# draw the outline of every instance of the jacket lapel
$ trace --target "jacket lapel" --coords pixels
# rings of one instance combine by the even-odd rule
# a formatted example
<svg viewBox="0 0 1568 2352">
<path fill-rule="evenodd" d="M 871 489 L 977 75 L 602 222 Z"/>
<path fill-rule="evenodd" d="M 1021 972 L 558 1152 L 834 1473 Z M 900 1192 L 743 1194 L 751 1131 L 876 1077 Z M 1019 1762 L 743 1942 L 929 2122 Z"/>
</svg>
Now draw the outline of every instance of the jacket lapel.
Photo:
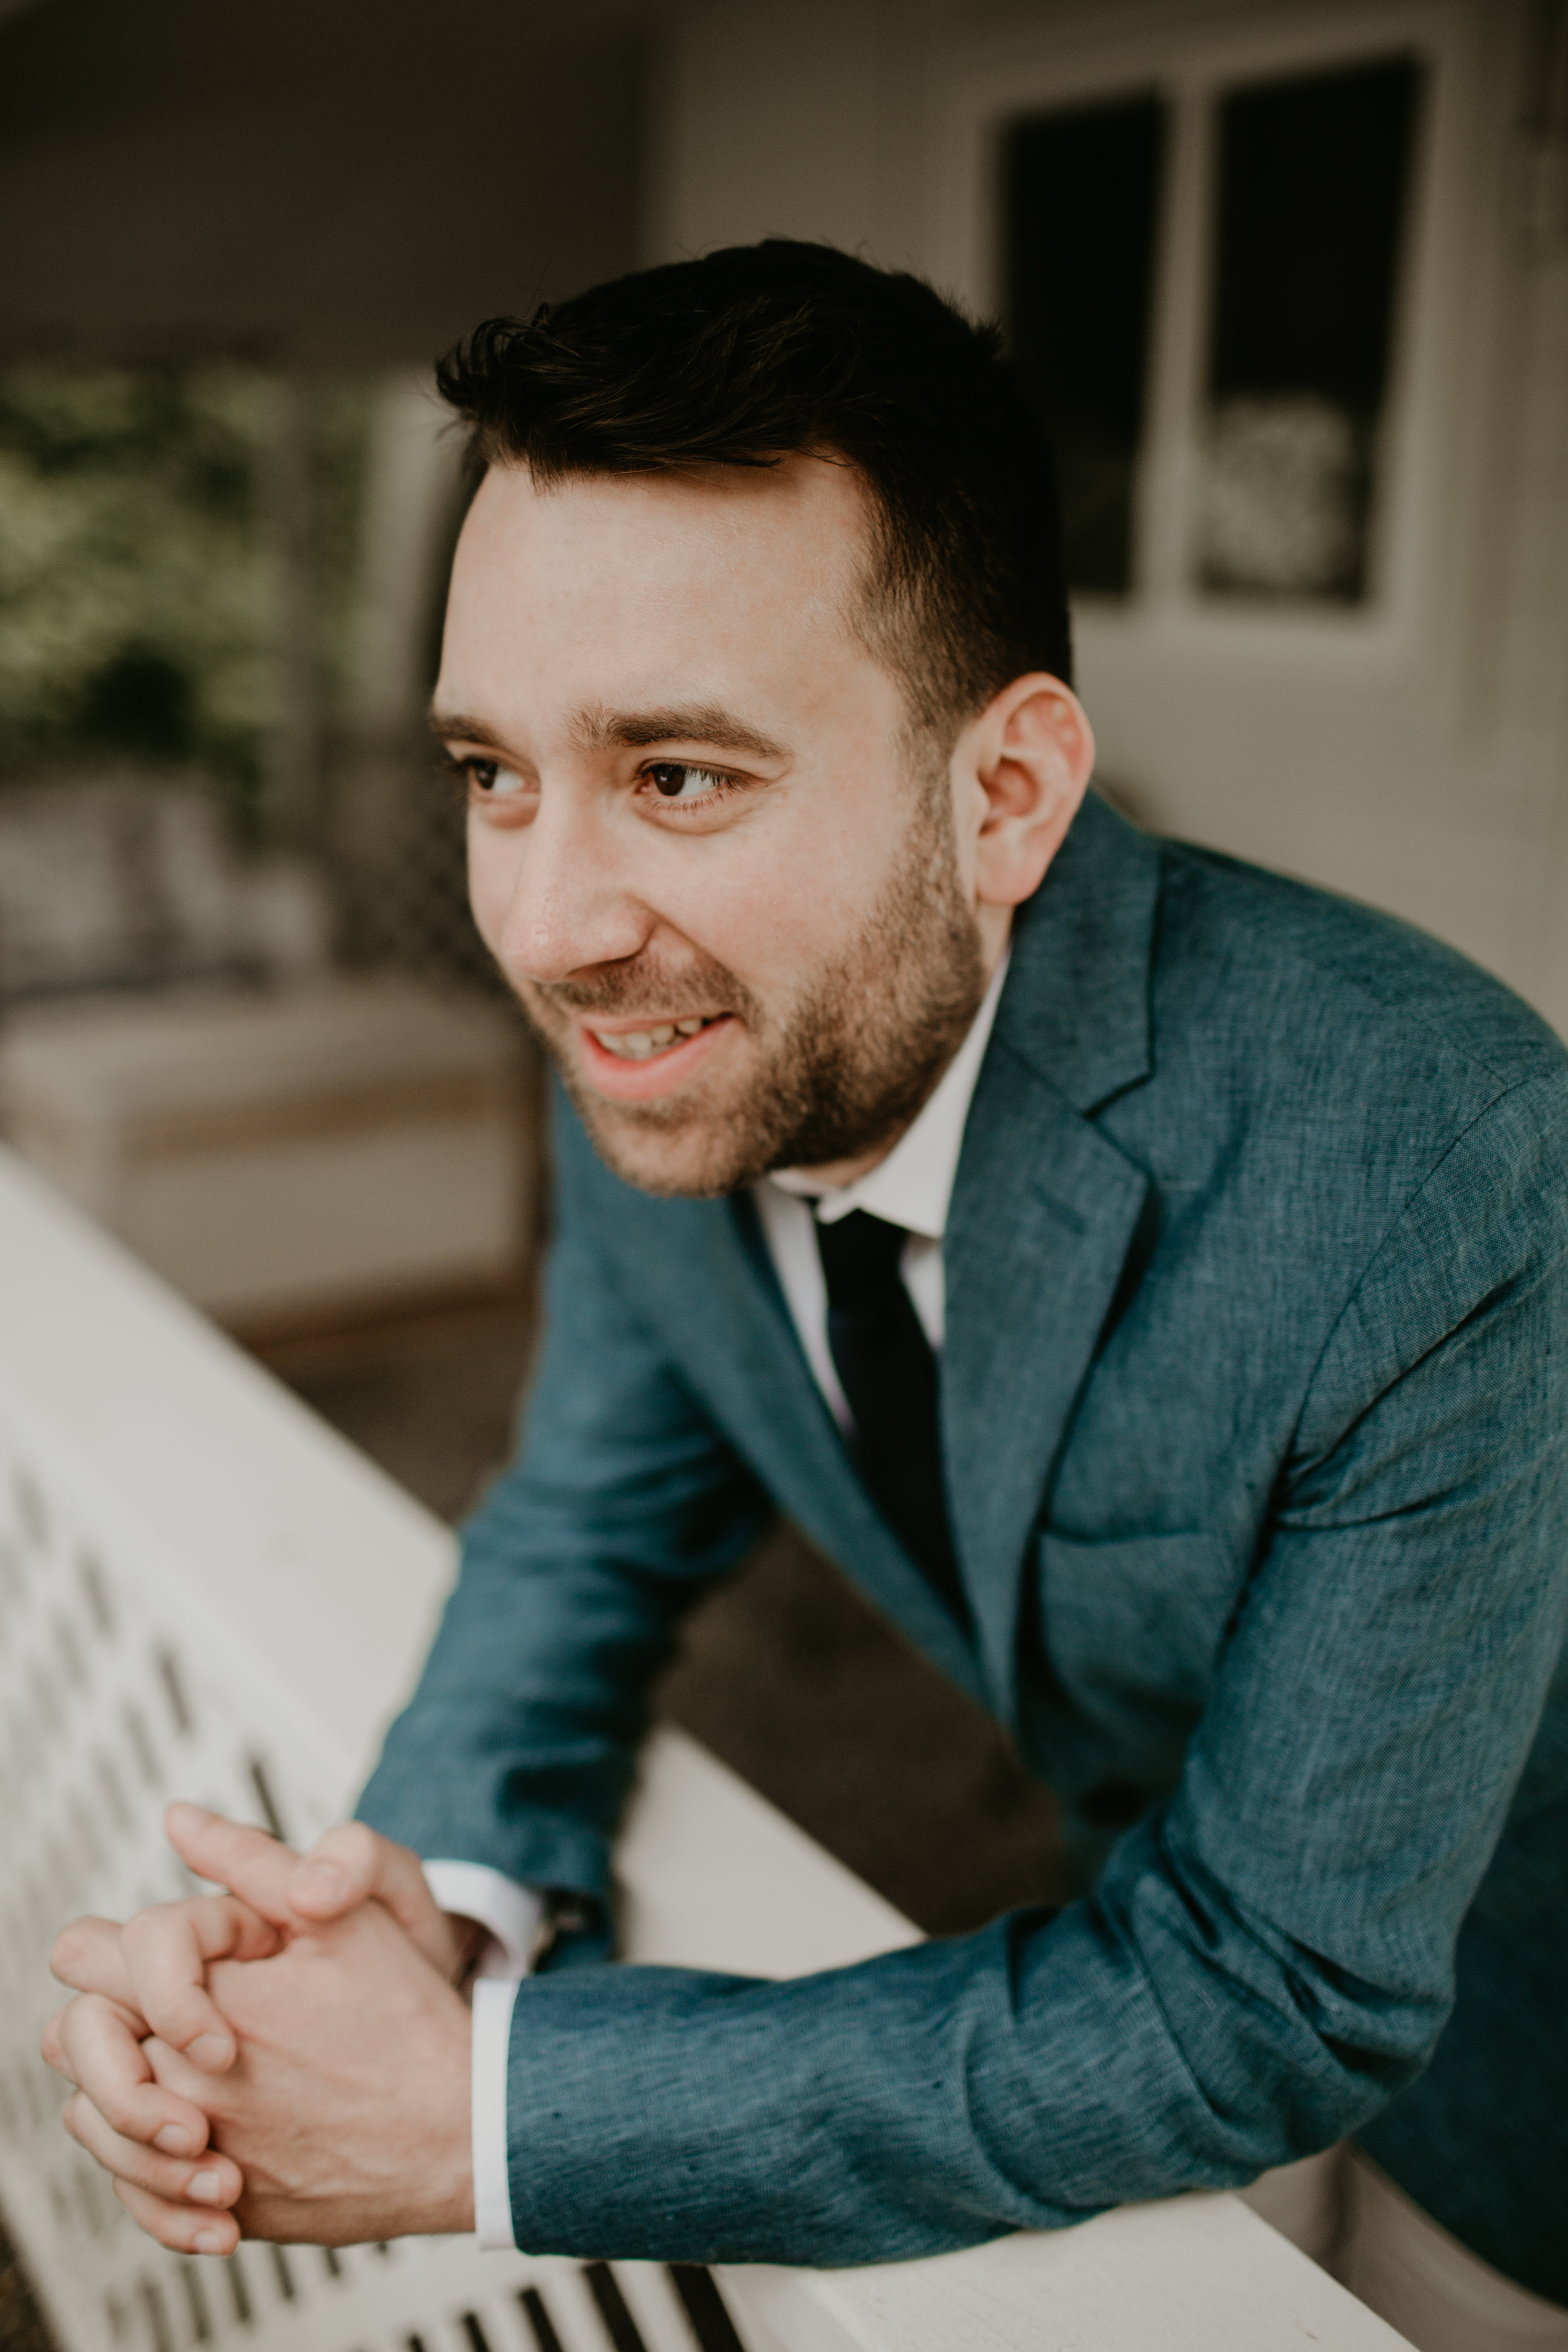
<svg viewBox="0 0 1568 2352">
<path fill-rule="evenodd" d="M 1159 875 L 1159 848 L 1091 796 L 1016 931 L 1011 967 L 967 1124 L 944 1246 L 947 1300 L 942 1383 L 944 1464 L 954 1536 L 974 1617 L 990 1704 L 1009 1722 L 1015 1706 L 1020 1578 L 1029 1539 L 1150 1192 L 1149 1180 L 1092 1124 L 1089 1114 L 1150 1075 L 1149 967 Z"/>
<path fill-rule="evenodd" d="M 721 1428 L 784 1508 L 954 1681 L 1009 1722 L 1013 1716 L 1020 1569 L 1036 1518 L 1149 1190 L 1146 1177 L 1090 1123 L 1089 1114 L 1150 1073 L 1148 975 L 1160 850 L 1091 794 L 1041 888 L 1018 919 L 1009 972 L 966 1126 L 945 1241 L 946 1325 L 942 1379 L 943 1452 L 954 1538 L 978 1635 L 979 1657 L 872 1507 L 803 1354 L 749 1195 L 724 1202 L 652 1202 L 629 1194 L 620 1222 L 640 1287 L 657 1297 L 659 1322 L 684 1336 L 684 1371 Z M 632 1235 L 643 1217 L 658 1220 L 642 1248 Z"/>
</svg>

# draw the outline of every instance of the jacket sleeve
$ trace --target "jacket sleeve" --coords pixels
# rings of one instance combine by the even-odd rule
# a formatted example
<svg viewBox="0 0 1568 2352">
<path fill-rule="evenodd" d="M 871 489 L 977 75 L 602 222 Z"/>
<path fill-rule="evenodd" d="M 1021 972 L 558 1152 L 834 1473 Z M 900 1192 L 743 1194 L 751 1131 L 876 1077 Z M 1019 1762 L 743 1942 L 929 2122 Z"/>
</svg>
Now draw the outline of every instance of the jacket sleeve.
<svg viewBox="0 0 1568 2352">
<path fill-rule="evenodd" d="M 463 1530 L 460 1574 L 413 1700 L 391 1729 L 358 1815 L 423 1855 L 484 1864 L 518 1881 L 602 1897 L 608 1884 L 608 1848 L 645 1725 L 645 1690 L 668 1654 L 678 1619 L 700 1588 L 734 1567 L 770 1516 L 766 1500 L 629 1310 L 594 1244 L 591 1216 L 571 1181 L 562 1186 L 547 1276 L 544 1342 L 531 1388 L 520 1453 Z"/>
<path fill-rule="evenodd" d="M 1112 2203 L 1241 2182 L 1355 2129 L 1414 2076 L 1431 2052 L 1453 1997 L 1454 1945 L 1531 1747 L 1563 1625 L 1565 1365 L 1568 1361 L 1564 1108 L 1557 1082 L 1504 1096 L 1450 1150 L 1383 1241 L 1318 1364 L 1260 1559 L 1176 1791 L 1121 1840 L 1093 1895 L 1059 1913 L 1019 1912 L 976 1934 L 780 1985 L 661 1968 L 587 1971 L 523 1985 L 514 2011 L 509 2063 L 510 2180 L 518 2242 L 542 2252 L 668 2259 L 844 2263 L 931 2254 L 1011 2230 L 1064 2225 Z"/>
</svg>

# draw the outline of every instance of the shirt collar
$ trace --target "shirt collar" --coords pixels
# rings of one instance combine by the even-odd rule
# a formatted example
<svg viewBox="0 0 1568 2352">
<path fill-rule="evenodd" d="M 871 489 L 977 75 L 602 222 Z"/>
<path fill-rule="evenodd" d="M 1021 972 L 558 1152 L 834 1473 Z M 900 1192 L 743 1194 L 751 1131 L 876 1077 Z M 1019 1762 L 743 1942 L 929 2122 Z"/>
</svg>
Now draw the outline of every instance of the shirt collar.
<svg viewBox="0 0 1568 2352">
<path fill-rule="evenodd" d="M 858 1208 L 935 1242 L 943 1237 L 968 1114 L 1012 953 L 1009 942 L 962 1045 L 920 1113 L 881 1161 L 847 1186 L 826 1189 L 814 1178 L 802 1171 L 777 1171 L 767 1180 L 786 1192 L 816 1202 L 818 1221 L 832 1223 Z"/>
</svg>

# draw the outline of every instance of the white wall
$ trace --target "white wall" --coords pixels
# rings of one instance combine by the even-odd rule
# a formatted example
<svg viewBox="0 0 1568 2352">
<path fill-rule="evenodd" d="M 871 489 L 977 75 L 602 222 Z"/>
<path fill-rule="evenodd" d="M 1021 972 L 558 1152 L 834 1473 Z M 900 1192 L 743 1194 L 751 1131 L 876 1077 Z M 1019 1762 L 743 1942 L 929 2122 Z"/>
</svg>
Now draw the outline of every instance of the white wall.
<svg viewBox="0 0 1568 2352">
<path fill-rule="evenodd" d="M 887 0 L 686 0 L 669 21 L 655 72 L 645 157 L 644 255 L 649 261 L 772 232 L 827 238 L 884 262 L 914 264 L 984 309 L 994 299 L 984 181 L 997 118 L 1058 96 L 1157 78 L 1176 100 L 1204 71 L 1265 71 L 1363 47 L 1415 43 L 1433 58 L 1436 98 L 1424 146 L 1395 421 L 1390 559 L 1379 602 L 1353 618 L 1216 612 L 1172 585 L 1130 610 L 1087 609 L 1079 615 L 1079 681 L 1100 737 L 1103 772 L 1132 788 L 1161 826 L 1349 891 L 1423 924 L 1496 970 L 1568 1030 L 1568 226 L 1547 207 L 1531 234 L 1520 223 L 1523 117 L 1531 88 L 1526 12 L 1515 0 L 1275 0 L 1219 6 L 1182 0 L 1136 7 L 1054 0 L 1005 12 Z M 1191 402 L 1179 394 L 1144 519 L 1165 530 L 1192 431 Z M 1189 256 L 1187 318 L 1164 317 L 1158 332 L 1201 343 L 1201 264 Z M 1167 190 L 1172 234 L 1195 237 L 1200 196 Z"/>
</svg>

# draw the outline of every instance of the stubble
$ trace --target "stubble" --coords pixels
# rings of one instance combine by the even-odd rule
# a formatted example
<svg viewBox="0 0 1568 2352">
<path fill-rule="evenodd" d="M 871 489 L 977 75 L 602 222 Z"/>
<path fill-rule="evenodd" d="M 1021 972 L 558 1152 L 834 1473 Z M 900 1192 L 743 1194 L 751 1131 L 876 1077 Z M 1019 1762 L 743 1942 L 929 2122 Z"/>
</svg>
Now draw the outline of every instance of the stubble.
<svg viewBox="0 0 1568 2352">
<path fill-rule="evenodd" d="M 826 1166 L 888 1149 L 921 1109 L 968 1031 L 986 987 L 978 927 L 960 888 L 952 808 L 944 773 L 914 778 L 915 806 L 901 856 L 871 914 L 840 955 L 807 980 L 796 1003 L 780 1016 L 713 958 L 684 961 L 673 990 L 652 960 L 639 957 L 603 970 L 593 981 L 527 987 L 521 999 L 600 1156 L 616 1175 L 642 1191 L 666 1196 L 712 1197 L 736 1192 L 780 1168 Z M 694 1010 L 723 1003 L 745 1024 L 753 1049 L 744 1087 L 731 1097 L 695 1087 L 686 1098 L 637 1105 L 610 1104 L 581 1080 L 564 1042 L 574 1016 L 599 1013 L 608 1018 L 658 1003 L 668 1018 L 685 999 Z"/>
</svg>

